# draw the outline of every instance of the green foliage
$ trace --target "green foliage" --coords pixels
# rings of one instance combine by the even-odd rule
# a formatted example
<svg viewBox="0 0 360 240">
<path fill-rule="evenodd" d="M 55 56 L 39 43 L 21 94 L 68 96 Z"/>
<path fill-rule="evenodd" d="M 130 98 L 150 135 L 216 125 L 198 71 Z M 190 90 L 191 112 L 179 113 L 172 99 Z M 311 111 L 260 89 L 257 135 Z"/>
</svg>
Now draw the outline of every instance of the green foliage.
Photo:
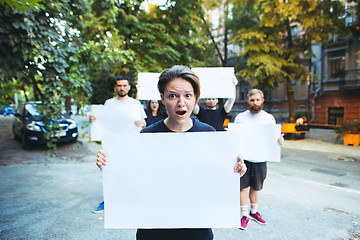
<svg viewBox="0 0 360 240">
<path fill-rule="evenodd" d="M 207 34 L 203 30 L 204 26 L 202 20 L 204 13 L 202 9 L 200 0 L 178 1 L 168 2 L 164 8 L 153 5 L 148 12 L 140 7 L 143 1 L 139 0 L 128 1 L 106 0 L 53 0 L 49 1 L 29 0 L 25 1 L 5 0 L 0 1 L 0 56 L 1 104 L 7 104 L 13 101 L 13 96 L 16 92 L 24 101 L 41 100 L 46 106 L 42 110 L 47 119 L 56 118 L 59 109 L 64 109 L 63 105 L 66 99 L 71 99 L 78 104 L 89 103 L 101 103 L 114 95 L 114 85 L 111 79 L 117 75 L 127 75 L 132 81 L 131 97 L 136 95 L 135 80 L 138 72 L 157 72 L 176 64 L 181 64 L 189 66 L 203 66 L 212 53 L 213 48 L 209 47 Z M 50 147 L 54 149 L 56 138 L 56 127 L 46 120 Z"/>
<path fill-rule="evenodd" d="M 337 1 L 315 1 L 311 0 L 297 1 L 250 0 L 233 0 L 233 21 L 231 25 L 234 33 L 233 42 L 243 46 L 242 54 L 247 60 L 247 65 L 236 73 L 243 79 L 249 82 L 252 86 L 271 89 L 281 83 L 285 83 L 288 91 L 289 103 L 293 99 L 292 95 L 293 91 L 291 82 L 294 80 L 301 81 L 305 81 L 308 74 L 307 70 L 304 68 L 302 58 L 312 55 L 311 50 L 311 45 L 313 41 L 321 42 L 326 44 L 330 34 L 336 33 L 341 34 L 346 34 L 345 22 L 340 19 L 343 9 L 341 2 Z M 298 29 L 297 34 L 292 33 L 293 29 Z M 290 109 L 290 115 L 295 114 Z M 293 107 L 290 103 L 289 108 Z"/>
<path fill-rule="evenodd" d="M 89 91 L 89 86 L 87 82 L 86 64 L 82 57 L 83 50 L 81 37 L 77 33 L 76 29 L 80 24 L 78 14 L 83 13 L 80 7 L 83 2 L 79 1 L 75 2 L 65 0 L 59 1 L 44 2 L 41 8 L 28 9 L 28 11 L 20 11 L 7 5 L 0 5 L 0 26 L 2 30 L 0 33 L 0 54 L 2 57 L 0 60 L 0 72 L 1 84 L 6 86 L 13 85 L 12 89 L 5 90 L 8 96 L 13 94 L 13 92 L 19 89 L 23 90 L 26 100 L 40 100 L 47 105 L 42 111 L 46 119 L 52 119 L 58 110 L 63 108 L 64 98 L 67 96 L 81 96 L 86 97 Z M 55 142 L 53 129 L 48 129 L 49 131 L 51 142 Z"/>
<path fill-rule="evenodd" d="M 43 1 L 41 0 L 28 0 L 24 1 L 20 0 L 0 0 L 0 4 L 4 5 L 5 3 L 12 8 L 16 8 L 16 10 L 21 11 L 28 11 L 31 9 L 40 8 L 43 6 L 39 3 Z"/>
<path fill-rule="evenodd" d="M 311 1 L 313 0 L 288 2 L 265 0 L 267 1 L 254 1 L 234 0 L 234 23 L 233 27 L 236 32 L 233 41 L 238 42 L 244 47 L 243 53 L 249 60 L 246 68 L 239 72 L 238 74 L 249 81 L 255 80 L 253 85 L 261 85 L 271 87 L 275 86 L 279 82 L 285 82 L 295 79 L 304 81 L 308 73 L 304 69 L 301 57 L 311 55 L 310 49 L 312 41 L 319 41 L 326 44 L 329 34 L 345 29 L 344 21 L 338 20 L 343 8 L 340 2 L 334 1 Z M 291 34 L 291 27 L 301 26 L 301 32 L 296 36 Z"/>
<path fill-rule="evenodd" d="M 0 108 L 3 107 L 7 106 L 10 104 L 14 103 L 14 96 L 15 92 L 14 90 L 19 86 L 17 86 L 15 81 L 11 81 L 7 82 L 1 82 L 0 85 Z"/>
<path fill-rule="evenodd" d="M 141 1 L 131 1 L 113 2 L 106 4 L 101 0 L 92 1 L 92 5 L 84 19 L 84 27 L 81 31 L 83 37 L 88 43 L 91 54 L 90 58 L 92 63 L 90 79 L 93 93 L 90 99 L 90 103 L 102 103 L 114 94 L 113 84 L 110 80 L 117 75 L 127 75 L 132 82 L 132 87 L 130 95 L 135 96 L 135 82 L 138 72 L 159 72 L 175 64 L 183 64 L 189 67 L 203 65 L 209 54 L 207 36 L 201 31 L 203 24 L 200 17 L 203 13 L 198 0 L 186 1 L 179 1 L 164 9 L 155 5 L 151 6 L 148 13 L 140 8 Z"/>
</svg>

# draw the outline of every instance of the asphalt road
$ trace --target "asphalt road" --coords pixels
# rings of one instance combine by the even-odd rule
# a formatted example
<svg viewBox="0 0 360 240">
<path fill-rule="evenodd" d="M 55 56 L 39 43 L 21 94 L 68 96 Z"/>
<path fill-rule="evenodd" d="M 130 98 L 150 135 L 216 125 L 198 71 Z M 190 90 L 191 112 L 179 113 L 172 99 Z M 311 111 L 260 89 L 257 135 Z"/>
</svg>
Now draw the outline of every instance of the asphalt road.
<svg viewBox="0 0 360 240">
<path fill-rule="evenodd" d="M 102 177 L 94 162 L 99 145 L 87 142 L 86 135 L 77 143 L 60 145 L 54 157 L 46 160 L 46 149 L 40 146 L 24 151 L 18 142 L 13 139 L 11 132 L 11 118 L 0 117 L 0 239 L 117 239 L 126 240 L 135 239 L 135 229 L 104 229 L 104 213 L 92 214 L 92 210 L 102 199 Z M 360 239 L 360 148 L 331 143 L 336 136 L 328 130 L 311 130 L 303 140 L 287 140 L 282 148 L 282 158 L 281 163 L 268 163 L 268 176 L 260 196 L 259 209 L 268 225 L 263 226 L 251 221 L 246 231 L 235 229 L 213 229 L 215 238 L 220 240 L 255 239 Z M 80 131 L 85 132 L 86 128 Z"/>
</svg>

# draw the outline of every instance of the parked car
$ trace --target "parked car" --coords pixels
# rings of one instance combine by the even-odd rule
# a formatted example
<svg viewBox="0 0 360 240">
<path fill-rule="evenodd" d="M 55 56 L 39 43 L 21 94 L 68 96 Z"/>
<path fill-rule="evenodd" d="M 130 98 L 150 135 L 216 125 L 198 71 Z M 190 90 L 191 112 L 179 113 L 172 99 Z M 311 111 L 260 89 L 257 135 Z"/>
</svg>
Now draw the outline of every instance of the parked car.
<svg viewBox="0 0 360 240">
<path fill-rule="evenodd" d="M 29 102 L 20 106 L 17 111 L 14 115 L 15 119 L 13 123 L 12 130 L 15 137 L 21 141 L 23 148 L 27 147 L 32 143 L 45 143 L 49 140 L 44 139 L 44 134 L 46 131 L 44 127 L 43 116 L 39 111 L 39 107 L 43 104 L 40 102 Z M 68 115 L 64 114 L 58 119 L 52 119 L 51 124 L 55 123 L 55 122 L 59 124 L 59 128 L 57 132 L 57 142 L 63 142 L 76 141 L 78 136 L 78 131 L 76 122 L 69 117 Z"/>
<path fill-rule="evenodd" d="M 4 116 L 9 115 L 10 115 L 14 113 L 14 112 L 13 108 L 14 104 L 10 104 L 10 105 L 5 107 L 2 109 L 0 109 L 0 115 L 6 115 Z"/>
</svg>

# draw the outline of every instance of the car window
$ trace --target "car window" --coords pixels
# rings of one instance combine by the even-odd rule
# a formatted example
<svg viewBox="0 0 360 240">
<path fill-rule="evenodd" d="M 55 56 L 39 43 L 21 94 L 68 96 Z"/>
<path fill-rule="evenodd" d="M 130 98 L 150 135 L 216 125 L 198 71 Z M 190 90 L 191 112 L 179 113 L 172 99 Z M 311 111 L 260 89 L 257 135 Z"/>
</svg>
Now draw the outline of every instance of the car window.
<svg viewBox="0 0 360 240">
<path fill-rule="evenodd" d="M 42 107 L 43 109 L 44 107 L 44 105 L 40 103 L 41 104 L 25 104 L 25 116 L 28 117 L 32 116 L 35 117 L 43 117 L 44 115 L 40 112 Z M 59 118 L 65 118 L 65 117 L 60 111 L 59 116 Z"/>
<path fill-rule="evenodd" d="M 25 108 L 30 115 L 35 116 L 41 116 L 41 115 L 38 108 L 41 105 L 35 104 L 27 104 L 26 103 Z"/>
</svg>

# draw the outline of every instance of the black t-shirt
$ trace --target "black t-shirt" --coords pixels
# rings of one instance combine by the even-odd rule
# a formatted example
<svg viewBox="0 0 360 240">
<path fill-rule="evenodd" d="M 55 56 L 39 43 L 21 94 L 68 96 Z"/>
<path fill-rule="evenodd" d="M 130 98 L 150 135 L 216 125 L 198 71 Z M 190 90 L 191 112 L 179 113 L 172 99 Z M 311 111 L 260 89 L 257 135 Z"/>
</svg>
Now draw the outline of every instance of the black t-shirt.
<svg viewBox="0 0 360 240">
<path fill-rule="evenodd" d="M 167 117 L 166 111 L 164 111 L 161 115 L 157 116 L 152 116 L 152 114 L 147 112 L 146 111 L 147 116 L 146 120 L 145 118 L 146 124 L 146 126 L 149 126 Z"/>
<path fill-rule="evenodd" d="M 224 107 L 220 107 L 220 108 L 213 110 L 208 109 L 204 108 L 200 108 L 199 113 L 196 115 L 199 120 L 212 126 L 217 130 L 215 131 L 224 131 L 223 123 L 227 114 L 225 111 Z"/>
<path fill-rule="evenodd" d="M 141 133 L 145 133 L 162 132 L 174 132 L 168 128 L 167 127 L 164 122 L 165 119 L 163 119 L 141 130 Z M 193 121 L 193 126 L 188 130 L 185 132 L 208 132 L 215 131 L 215 129 L 213 127 L 198 120 L 192 119 Z"/>
<path fill-rule="evenodd" d="M 211 228 L 199 228 L 197 229 L 137 229 L 136 239 L 139 240 L 213 240 L 213 234 Z M 166 132 L 173 132 L 165 125 L 164 120 L 155 123 L 146 128 L 142 129 L 141 133 Z M 215 129 L 209 125 L 208 125 L 197 120 L 193 120 L 193 127 L 185 132 L 208 132 L 215 131 Z"/>
</svg>

